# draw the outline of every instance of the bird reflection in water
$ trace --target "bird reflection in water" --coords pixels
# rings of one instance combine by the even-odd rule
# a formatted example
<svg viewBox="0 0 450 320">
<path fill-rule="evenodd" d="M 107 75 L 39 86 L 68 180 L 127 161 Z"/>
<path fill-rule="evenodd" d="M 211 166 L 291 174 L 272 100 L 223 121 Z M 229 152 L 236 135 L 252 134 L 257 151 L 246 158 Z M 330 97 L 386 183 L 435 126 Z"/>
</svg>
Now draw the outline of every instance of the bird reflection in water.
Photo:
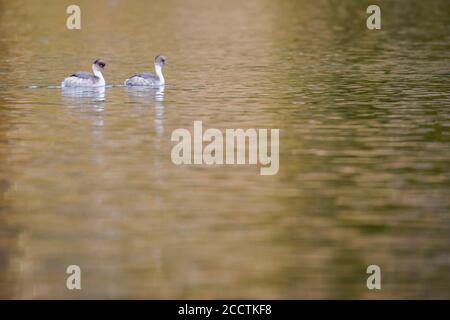
<svg viewBox="0 0 450 320">
<path fill-rule="evenodd" d="M 105 108 L 105 87 L 86 88 L 80 87 L 68 88 L 62 88 L 62 92 L 63 100 L 64 104 L 68 106 L 73 112 L 77 113 L 87 108 L 95 112 L 93 120 L 93 133 L 96 135 L 101 135 L 101 130 L 104 124 L 102 113 L 104 112 Z"/>
<path fill-rule="evenodd" d="M 164 129 L 163 118 L 164 120 L 164 95 L 165 85 L 155 87 L 125 87 L 132 103 L 139 105 L 147 105 L 148 101 L 152 99 L 154 102 L 155 117 L 154 118 L 155 127 L 155 131 L 158 136 L 162 136 Z"/>
<path fill-rule="evenodd" d="M 77 99 L 82 98 L 86 98 L 77 101 L 84 103 L 88 101 L 95 102 L 105 102 L 105 87 L 83 88 L 85 87 L 62 87 L 62 95 L 67 98 L 75 98 Z"/>
</svg>

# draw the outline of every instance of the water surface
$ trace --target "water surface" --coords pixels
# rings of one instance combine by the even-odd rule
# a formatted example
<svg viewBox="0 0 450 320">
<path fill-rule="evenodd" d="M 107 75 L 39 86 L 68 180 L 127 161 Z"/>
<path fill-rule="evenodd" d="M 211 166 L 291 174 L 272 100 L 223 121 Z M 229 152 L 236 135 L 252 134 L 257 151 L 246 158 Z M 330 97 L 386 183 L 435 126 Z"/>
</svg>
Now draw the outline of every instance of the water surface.
<svg viewBox="0 0 450 320">
<path fill-rule="evenodd" d="M 271 1 L 267 0 L 231 1 L 78 1 L 82 11 L 82 30 L 65 29 L 67 1 L 0 1 L 0 297 L 5 298 L 255 298 L 450 298 L 450 142 L 450 60 L 450 4 L 447 0 L 417 1 L 378 1 L 382 9 L 382 31 L 368 31 L 365 25 L 367 1 Z M 175 166 L 170 159 L 172 131 L 177 128 L 192 129 L 195 120 L 202 120 L 205 128 L 280 128 L 280 170 L 276 176 L 260 176 L 256 166 Z M 110 86 L 87 93 L 56 88 L 64 77 L 78 70 L 89 70 L 92 60 L 101 56 L 108 64 L 105 77 Z M 168 57 L 165 89 L 133 90 L 119 85 L 135 71 L 151 71 L 153 57 L 161 52 Z M 82 268 L 82 291 L 67 291 L 65 268 L 74 263 Z M 366 287 L 366 268 L 373 263 L 382 268 L 382 291 L 369 291 Z"/>
</svg>

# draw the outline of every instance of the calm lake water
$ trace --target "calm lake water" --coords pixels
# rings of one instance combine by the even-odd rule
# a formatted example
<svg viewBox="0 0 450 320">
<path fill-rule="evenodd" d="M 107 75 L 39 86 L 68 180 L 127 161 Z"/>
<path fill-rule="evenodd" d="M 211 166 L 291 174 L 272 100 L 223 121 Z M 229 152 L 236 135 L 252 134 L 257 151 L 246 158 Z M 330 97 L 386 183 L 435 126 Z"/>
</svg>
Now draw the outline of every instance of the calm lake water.
<svg viewBox="0 0 450 320">
<path fill-rule="evenodd" d="M 446 0 L 377 1 L 382 10 L 382 30 L 370 31 L 366 27 L 368 1 L 275 1 L 267 0 L 229 1 L 77 1 L 82 10 L 81 30 L 66 30 L 66 8 L 72 1 L 1 1 L 0 6 L 0 298 L 285 298 L 450 298 L 450 2 Z M 202 120 L 204 128 L 280 128 L 280 170 L 275 176 L 260 176 L 258 166 L 175 166 L 170 159 L 172 131 L 178 128 L 192 129 L 194 120 Z M 105 59 L 107 89 L 90 92 L 66 92 L 57 87 L 64 77 L 78 70 L 88 70 L 96 57 Z M 135 71 L 153 71 L 153 56 L 163 52 L 170 64 L 164 69 L 167 84 L 163 90 L 130 90 L 119 85 Z M 66 290 L 66 266 L 74 264 L 82 268 L 82 291 Z M 382 290 L 369 291 L 366 286 L 366 268 L 373 263 L 382 269 Z"/>
</svg>

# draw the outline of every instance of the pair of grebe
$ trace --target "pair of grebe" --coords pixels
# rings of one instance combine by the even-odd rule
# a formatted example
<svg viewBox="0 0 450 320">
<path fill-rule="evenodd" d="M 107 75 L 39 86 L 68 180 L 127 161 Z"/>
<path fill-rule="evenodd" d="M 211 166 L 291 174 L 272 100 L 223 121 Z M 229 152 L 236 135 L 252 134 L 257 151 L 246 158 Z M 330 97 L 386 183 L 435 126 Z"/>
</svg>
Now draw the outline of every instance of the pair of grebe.
<svg viewBox="0 0 450 320">
<path fill-rule="evenodd" d="M 71 87 L 102 87 L 106 85 L 102 72 L 106 66 L 106 63 L 100 59 L 96 59 L 92 65 L 93 73 L 85 72 L 76 72 L 63 80 L 61 84 L 62 88 Z M 166 64 L 166 58 L 161 55 L 157 55 L 154 60 L 155 74 L 149 73 L 137 73 L 124 81 L 124 86 L 161 86 L 165 84 L 165 82 L 162 71 L 162 67 Z"/>
</svg>

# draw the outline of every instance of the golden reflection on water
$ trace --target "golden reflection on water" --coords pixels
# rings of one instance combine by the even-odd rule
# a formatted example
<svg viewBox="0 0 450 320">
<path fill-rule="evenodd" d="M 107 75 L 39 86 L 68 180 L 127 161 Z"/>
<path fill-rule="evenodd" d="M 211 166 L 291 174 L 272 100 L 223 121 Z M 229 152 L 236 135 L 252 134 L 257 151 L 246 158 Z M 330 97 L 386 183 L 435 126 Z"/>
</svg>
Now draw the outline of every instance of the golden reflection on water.
<svg viewBox="0 0 450 320">
<path fill-rule="evenodd" d="M 383 29 L 374 33 L 365 29 L 365 1 L 168 1 L 79 1 L 82 11 L 82 30 L 66 30 L 66 1 L 0 1 L 0 117 L 0 298 L 449 298 L 449 217 L 449 81 L 448 1 L 381 1 Z M 280 128 L 280 170 L 277 176 L 260 177 L 258 168 L 250 166 L 174 166 L 170 160 L 170 134 L 175 128 L 191 128 L 197 119 L 210 128 Z M 65 76 L 77 70 L 88 70 L 94 57 L 103 57 L 108 65 L 105 75 L 109 88 L 90 91 L 68 91 L 55 88 Z M 165 68 L 166 86 L 159 90 L 134 90 L 118 86 L 133 72 L 151 70 L 154 55 L 164 53 L 171 63 Z M 382 266 L 382 291 L 367 291 L 365 269 L 370 263 Z M 82 268 L 82 291 L 67 291 L 65 268 L 74 263 Z"/>
</svg>

